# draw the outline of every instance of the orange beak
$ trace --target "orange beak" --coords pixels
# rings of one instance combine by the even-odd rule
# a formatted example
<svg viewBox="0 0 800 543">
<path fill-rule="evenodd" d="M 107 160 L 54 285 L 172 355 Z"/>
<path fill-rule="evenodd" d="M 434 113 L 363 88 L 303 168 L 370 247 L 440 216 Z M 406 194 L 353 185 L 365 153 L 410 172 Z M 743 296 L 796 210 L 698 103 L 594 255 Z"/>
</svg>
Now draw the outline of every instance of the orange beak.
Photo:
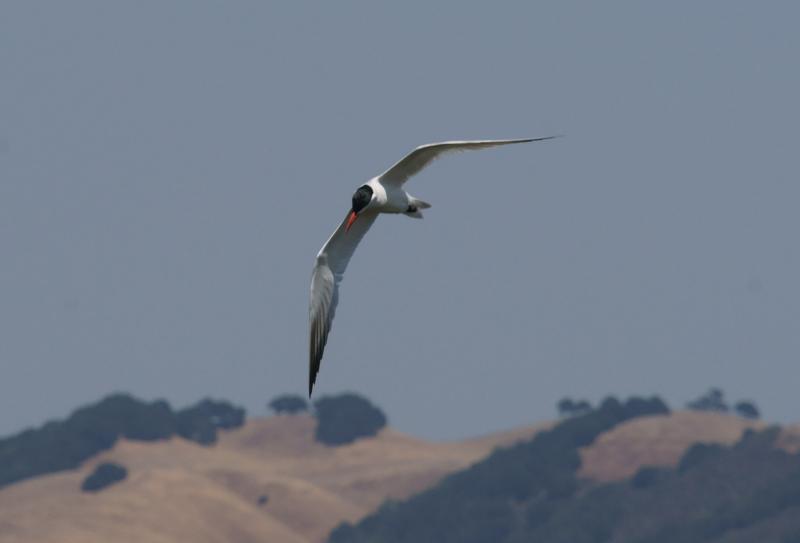
<svg viewBox="0 0 800 543">
<path fill-rule="evenodd" d="M 347 233 L 349 231 L 352 225 L 356 220 L 358 216 L 355 211 L 351 210 L 350 214 L 348 216 L 345 229 Z"/>
</svg>

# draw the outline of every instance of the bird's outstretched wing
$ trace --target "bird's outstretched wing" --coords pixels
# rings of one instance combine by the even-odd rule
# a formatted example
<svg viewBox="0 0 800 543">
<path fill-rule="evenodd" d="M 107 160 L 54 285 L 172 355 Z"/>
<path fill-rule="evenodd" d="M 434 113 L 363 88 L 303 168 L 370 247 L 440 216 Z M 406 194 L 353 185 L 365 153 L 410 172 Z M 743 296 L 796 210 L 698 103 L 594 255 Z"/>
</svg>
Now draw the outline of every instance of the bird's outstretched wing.
<svg viewBox="0 0 800 543">
<path fill-rule="evenodd" d="M 423 169 L 431 162 L 442 154 L 456 151 L 473 150 L 511 144 L 549 140 L 559 136 L 548 136 L 539 138 L 500 140 L 454 141 L 427 144 L 416 148 L 379 177 L 381 183 L 392 184 L 399 186 Z"/>
<path fill-rule="evenodd" d="M 350 259 L 359 243 L 377 217 L 377 212 L 367 210 L 359 215 L 358 219 L 352 225 L 349 231 L 345 232 L 346 218 L 340 225 L 318 253 L 312 273 L 310 292 L 309 317 L 309 397 L 313 388 L 320 365 L 328 335 L 331 328 L 338 300 L 338 288 Z"/>
</svg>

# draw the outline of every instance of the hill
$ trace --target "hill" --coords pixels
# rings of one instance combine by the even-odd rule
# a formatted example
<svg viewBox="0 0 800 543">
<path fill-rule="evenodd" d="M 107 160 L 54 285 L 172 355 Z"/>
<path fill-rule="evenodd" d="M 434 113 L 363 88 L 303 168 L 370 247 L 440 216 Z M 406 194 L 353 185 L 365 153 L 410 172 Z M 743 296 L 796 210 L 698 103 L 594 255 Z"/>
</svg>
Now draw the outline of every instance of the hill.
<svg viewBox="0 0 800 543">
<path fill-rule="evenodd" d="M 337 447 L 327 447 L 314 440 L 316 421 L 309 415 L 285 415 L 249 420 L 242 427 L 218 430 L 216 443 L 207 447 L 175 435 L 160 441 L 134 441 L 121 436 L 112 447 L 91 457 L 76 469 L 32 478 L 0 489 L 0 531 L 4 543 L 40 542 L 47 543 L 141 542 L 172 543 L 190 541 L 199 543 L 269 541 L 305 543 L 324 541 L 332 529 L 343 521 L 357 523 L 387 500 L 401 501 L 435 486 L 444 476 L 464 470 L 496 449 L 526 441 L 554 424 L 545 423 L 458 442 L 439 443 L 420 440 L 385 427 L 376 437 Z M 592 444 L 579 448 L 581 476 L 607 482 L 633 473 L 645 464 L 675 466 L 689 445 L 709 436 L 721 443 L 734 443 L 746 428 L 763 428 L 763 424 L 723 414 L 681 412 L 675 414 L 633 418 L 599 434 Z M 124 480 L 96 493 L 81 492 L 81 483 L 98 465 L 109 462 L 126 467 L 128 474 Z M 788 448 L 797 442 L 791 433 L 782 438 Z M 616 461 L 622 450 L 631 455 L 623 464 Z"/>
<path fill-rule="evenodd" d="M 249 421 L 241 428 L 220 432 L 217 443 L 209 448 L 178 437 L 160 441 L 147 442 L 119 439 L 112 449 L 101 452 L 75 470 L 38 477 L 0 489 L 0 531 L 3 543 L 30 542 L 88 543 L 104 541 L 127 542 L 241 542 L 270 540 L 292 542 L 322 541 L 331 529 L 343 520 L 358 520 L 388 498 L 405 498 L 437 481 L 445 474 L 464 467 L 489 453 L 492 448 L 535 433 L 537 426 L 456 443 L 430 443 L 386 428 L 376 437 L 340 447 L 328 447 L 314 441 L 315 421 L 310 415 L 282 415 Z M 128 479 L 96 494 L 81 493 L 81 482 L 99 463 L 112 462 L 127 467 Z M 260 497 L 266 496 L 266 504 L 258 504 Z"/>
<path fill-rule="evenodd" d="M 343 523 L 331 533 L 330 543 L 382 542 L 387 543 L 461 543 L 537 541 L 547 543 L 660 543 L 798 541 L 800 537 L 800 454 L 792 451 L 798 440 L 792 430 L 755 424 L 742 434 L 742 420 L 717 413 L 680 413 L 666 417 L 652 400 L 648 406 L 635 399 L 622 404 L 609 398 L 598 409 L 565 421 L 521 443 L 497 451 L 467 469 L 448 476 L 439 483 L 406 501 L 390 502 L 356 524 Z"/>
<path fill-rule="evenodd" d="M 242 425 L 245 418 L 245 411 L 228 403 L 207 399 L 185 409 L 174 412 L 166 401 L 144 402 L 125 394 L 113 394 L 94 404 L 78 409 L 66 419 L 48 422 L 39 428 L 26 430 L 15 435 L 0 439 L 0 487 L 36 476 L 75 468 L 91 457 L 110 448 L 122 437 L 139 441 L 159 441 L 175 435 L 206 445 L 211 445 L 217 440 L 217 430 L 234 428 Z"/>
</svg>

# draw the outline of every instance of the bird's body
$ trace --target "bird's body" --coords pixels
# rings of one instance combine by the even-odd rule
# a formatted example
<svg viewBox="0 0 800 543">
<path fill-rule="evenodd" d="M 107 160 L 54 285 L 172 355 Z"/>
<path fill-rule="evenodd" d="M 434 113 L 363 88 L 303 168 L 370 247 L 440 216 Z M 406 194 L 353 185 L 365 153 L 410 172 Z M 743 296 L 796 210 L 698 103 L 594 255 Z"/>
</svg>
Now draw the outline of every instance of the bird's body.
<svg viewBox="0 0 800 543">
<path fill-rule="evenodd" d="M 338 287 L 348 264 L 358 244 L 380 213 L 401 214 L 415 218 L 422 218 L 421 210 L 431 207 L 428 203 L 412 196 L 402 188 L 406 181 L 443 153 L 463 150 L 478 149 L 503 145 L 552 139 L 552 136 L 533 139 L 506 140 L 459 141 L 430 144 L 418 147 L 384 173 L 371 179 L 357 189 L 352 198 L 352 209 L 318 252 L 312 273 L 309 312 L 309 397 L 315 381 L 338 301 Z"/>
<path fill-rule="evenodd" d="M 383 213 L 391 213 L 396 214 L 408 212 L 413 203 L 419 201 L 404 190 L 401 186 L 394 184 L 383 183 L 380 177 L 374 177 L 364 184 L 373 190 L 373 200 L 370 205 L 370 209 Z"/>
</svg>

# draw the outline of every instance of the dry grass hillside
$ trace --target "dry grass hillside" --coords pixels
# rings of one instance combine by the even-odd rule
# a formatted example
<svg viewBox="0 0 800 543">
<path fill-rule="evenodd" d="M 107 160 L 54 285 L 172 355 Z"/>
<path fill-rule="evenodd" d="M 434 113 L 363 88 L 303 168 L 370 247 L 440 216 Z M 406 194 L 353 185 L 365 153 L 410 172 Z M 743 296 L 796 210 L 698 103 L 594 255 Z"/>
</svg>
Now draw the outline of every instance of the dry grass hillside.
<svg viewBox="0 0 800 543">
<path fill-rule="evenodd" d="M 738 440 L 746 428 L 759 429 L 765 427 L 766 423 L 741 418 L 737 416 L 714 412 L 679 411 L 667 416 L 653 416 L 641 417 L 619 426 L 601 435 L 592 446 L 581 451 L 582 465 L 579 475 L 598 481 L 610 481 L 630 477 L 643 465 L 674 466 L 689 446 L 699 441 L 712 443 L 731 444 Z"/>
<path fill-rule="evenodd" d="M 113 449 L 92 459 L 79 470 L 35 478 L 0 490 L 0 540 L 4 543 L 30 542 L 91 543 L 191 542 L 196 543 L 268 541 L 292 543 L 321 541 L 342 520 L 358 520 L 388 498 L 403 498 L 427 487 L 451 471 L 458 470 L 488 454 L 493 448 L 533 435 L 537 426 L 456 443 L 431 443 L 386 428 L 376 438 L 361 440 L 349 446 L 330 448 L 313 441 L 314 419 L 304 414 L 251 420 L 242 428 L 221 434 L 219 444 L 207 448 L 179 438 L 158 442 L 120 441 Z M 124 481 L 93 495 L 80 492 L 81 481 L 98 463 L 112 460 L 127 467 L 130 476 Z M 258 505 L 258 498 L 267 495 L 267 504 Z"/>
<path fill-rule="evenodd" d="M 313 442 L 314 419 L 305 415 L 253 419 L 242 428 L 222 434 L 218 444 L 207 448 L 181 439 L 150 443 L 122 441 L 113 449 L 92 459 L 79 470 L 35 478 L 0 490 L 0 540 L 4 543 L 96 543 L 112 541 L 116 543 L 217 543 L 274 542 L 305 543 L 322 541 L 332 528 L 343 520 L 356 521 L 388 498 L 404 498 L 431 485 L 446 474 L 479 460 L 496 447 L 530 437 L 546 424 L 459 442 L 437 443 L 420 440 L 386 428 L 376 438 L 361 440 L 347 446 L 331 448 Z M 745 428 L 760 424 L 725 415 L 681 412 L 668 416 L 636 419 L 605 434 L 591 447 L 583 451 L 582 475 L 602 481 L 627 476 L 644 464 L 674 464 L 689 444 L 698 441 L 733 442 Z M 91 495 L 80 491 L 81 480 L 99 463 L 112 460 L 129 468 L 127 480 Z M 786 437 L 786 444 L 797 443 L 797 432 Z M 267 496 L 266 504 L 258 504 L 259 496 Z"/>
</svg>

